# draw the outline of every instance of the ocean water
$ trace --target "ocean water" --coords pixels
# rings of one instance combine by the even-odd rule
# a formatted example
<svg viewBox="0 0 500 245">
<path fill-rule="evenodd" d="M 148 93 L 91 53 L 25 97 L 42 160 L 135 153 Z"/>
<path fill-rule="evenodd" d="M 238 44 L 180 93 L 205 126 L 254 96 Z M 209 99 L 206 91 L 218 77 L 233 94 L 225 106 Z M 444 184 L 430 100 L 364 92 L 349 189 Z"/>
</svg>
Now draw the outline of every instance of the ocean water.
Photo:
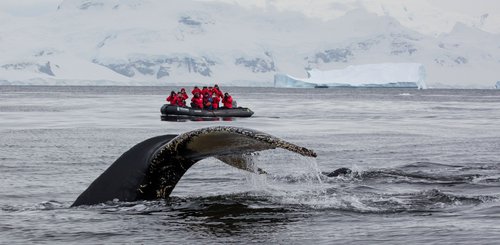
<svg viewBox="0 0 500 245">
<path fill-rule="evenodd" d="M 172 87 L 68 87 L 0 86 L 0 244 L 66 244 L 71 243 L 104 244 L 116 243 L 163 244 L 259 243 L 272 244 L 402 244 L 497 244 L 500 237 L 500 90 L 336 89 L 221 88 L 232 93 L 239 105 L 249 107 L 256 112 L 253 117 L 235 120 L 171 122 L 160 121 L 159 109 Z M 214 125 L 223 125 L 253 128 L 316 151 L 319 156 L 315 159 L 307 158 L 282 150 L 265 151 L 253 157 L 256 164 L 267 171 L 269 175 L 255 175 L 234 168 L 211 158 L 199 162 L 187 172 L 168 200 L 130 202 L 113 202 L 92 206 L 70 207 L 75 198 L 120 155 L 138 142 L 157 135 L 177 133 Z M 330 172 L 341 167 L 351 168 L 353 173 L 339 177 L 326 177 L 320 172 Z"/>
</svg>

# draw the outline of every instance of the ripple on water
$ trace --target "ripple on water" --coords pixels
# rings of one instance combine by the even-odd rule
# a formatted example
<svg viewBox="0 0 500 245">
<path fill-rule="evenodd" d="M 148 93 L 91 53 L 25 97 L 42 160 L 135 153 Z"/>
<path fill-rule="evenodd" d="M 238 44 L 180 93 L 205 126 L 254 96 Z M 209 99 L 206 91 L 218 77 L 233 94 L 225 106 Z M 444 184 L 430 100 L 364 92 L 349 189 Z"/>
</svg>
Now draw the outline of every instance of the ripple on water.
<svg viewBox="0 0 500 245">
<path fill-rule="evenodd" d="M 215 243 L 284 243 L 329 244 L 333 241 L 344 244 L 369 243 L 399 244 L 402 240 L 417 243 L 465 243 L 494 244 L 498 241 L 500 166 L 498 161 L 500 104 L 499 91 L 473 90 L 342 89 L 319 90 L 315 89 L 227 88 L 238 100 L 239 104 L 251 107 L 256 112 L 255 117 L 233 121 L 199 122 L 160 122 L 158 109 L 165 99 L 163 89 L 156 87 L 27 87 L 1 87 L 0 156 L 0 232 L 1 240 L 21 244 L 87 243 L 94 244 L 129 243 L 148 244 L 171 243 L 205 244 L 209 241 Z M 112 202 L 93 206 L 69 207 L 78 195 L 118 157 L 136 143 L 153 136 L 183 132 L 196 127 L 227 125 L 254 128 L 318 151 L 317 160 L 305 159 L 281 150 L 265 152 L 255 157 L 257 166 L 267 171 L 270 175 L 252 175 L 230 168 L 214 159 L 207 159 L 194 166 L 179 183 L 170 199 L 164 201 Z M 353 174 L 329 178 L 318 174 L 323 171 L 330 172 L 341 167 L 352 168 Z M 273 98 L 273 106 L 269 106 L 268 98 Z M 35 103 L 19 105 L 19 101 Z M 309 108 L 297 110 L 298 105 Z"/>
</svg>

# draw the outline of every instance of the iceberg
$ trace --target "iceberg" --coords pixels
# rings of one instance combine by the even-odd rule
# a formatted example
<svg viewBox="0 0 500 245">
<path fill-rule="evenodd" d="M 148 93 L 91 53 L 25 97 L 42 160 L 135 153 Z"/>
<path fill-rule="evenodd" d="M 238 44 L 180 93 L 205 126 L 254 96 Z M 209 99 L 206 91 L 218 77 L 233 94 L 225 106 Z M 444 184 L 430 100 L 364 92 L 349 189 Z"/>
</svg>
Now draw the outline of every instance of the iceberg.
<svg viewBox="0 0 500 245">
<path fill-rule="evenodd" d="M 496 89 L 500 89 L 500 81 L 497 81 L 496 85 L 495 86 Z"/>
<path fill-rule="evenodd" d="M 353 65 L 345 68 L 325 71 L 315 69 L 307 70 L 308 78 L 298 78 L 285 74 L 279 73 L 274 75 L 274 87 L 301 88 L 328 87 L 387 87 L 410 88 L 427 89 L 425 82 L 426 74 L 424 66 L 418 63 L 381 63 L 377 64 Z"/>
</svg>

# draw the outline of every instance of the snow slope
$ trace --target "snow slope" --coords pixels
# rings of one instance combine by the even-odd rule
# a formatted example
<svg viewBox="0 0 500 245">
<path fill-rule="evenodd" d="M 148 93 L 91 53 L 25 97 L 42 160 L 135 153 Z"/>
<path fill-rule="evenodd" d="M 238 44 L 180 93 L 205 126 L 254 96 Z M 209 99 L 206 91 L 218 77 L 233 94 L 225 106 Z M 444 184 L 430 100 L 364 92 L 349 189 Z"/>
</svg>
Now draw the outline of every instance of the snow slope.
<svg viewBox="0 0 500 245">
<path fill-rule="evenodd" d="M 0 12 L 0 84 L 117 84 L 128 85 L 207 84 L 215 82 L 226 85 L 253 86 L 272 86 L 275 73 L 286 73 L 296 77 L 305 77 L 308 70 L 317 69 L 321 70 L 342 69 L 354 65 L 389 63 L 419 63 L 425 67 L 427 86 L 434 87 L 486 88 L 498 80 L 500 65 L 500 37 L 497 25 L 490 21 L 498 17 L 497 13 L 490 13 L 480 21 L 457 10 L 447 12 L 429 0 L 416 5 L 416 1 L 354 1 L 346 0 L 330 1 L 318 0 L 310 9 L 298 7 L 302 1 L 290 1 L 288 5 L 281 1 L 264 1 L 261 5 L 225 3 L 220 1 L 128 0 L 65 0 L 52 12 L 39 16 L 18 16 Z M 320 11 L 322 4 L 328 7 Z"/>
<path fill-rule="evenodd" d="M 490 0 L 399 0 L 318 0 L 311 1 L 295 0 L 284 0 L 262 1 L 256 0 L 252 1 L 244 0 L 203 0 L 201 1 L 235 3 L 248 8 L 259 8 L 263 9 L 272 8 L 282 11 L 292 11 L 299 12 L 311 18 L 320 18 L 324 20 L 332 20 L 343 16 L 346 12 L 362 8 L 371 13 L 374 13 L 380 16 L 386 16 L 394 18 L 404 26 L 421 33 L 436 36 L 451 31 L 456 23 L 463 23 L 480 29 L 487 32 L 496 33 L 500 33 L 500 16 L 498 12 L 500 9 L 500 1 Z"/>
</svg>

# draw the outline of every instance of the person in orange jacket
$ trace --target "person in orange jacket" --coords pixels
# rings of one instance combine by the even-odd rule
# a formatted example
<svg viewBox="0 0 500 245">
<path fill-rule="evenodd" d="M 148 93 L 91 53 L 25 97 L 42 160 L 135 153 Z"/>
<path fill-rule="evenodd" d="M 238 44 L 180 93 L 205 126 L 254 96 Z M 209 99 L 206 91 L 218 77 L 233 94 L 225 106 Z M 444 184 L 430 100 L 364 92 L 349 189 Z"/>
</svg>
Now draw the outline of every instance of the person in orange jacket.
<svg viewBox="0 0 500 245">
<path fill-rule="evenodd" d="M 224 98 L 222 100 L 224 110 L 225 109 L 231 109 L 233 104 L 233 101 L 232 96 L 230 96 L 227 92 L 224 94 Z"/>
<path fill-rule="evenodd" d="M 170 103 L 170 105 L 176 105 L 177 103 L 177 99 L 178 97 L 176 93 L 174 92 L 176 91 L 171 91 L 170 97 L 169 95 L 166 99 L 166 101 Z"/>
</svg>

